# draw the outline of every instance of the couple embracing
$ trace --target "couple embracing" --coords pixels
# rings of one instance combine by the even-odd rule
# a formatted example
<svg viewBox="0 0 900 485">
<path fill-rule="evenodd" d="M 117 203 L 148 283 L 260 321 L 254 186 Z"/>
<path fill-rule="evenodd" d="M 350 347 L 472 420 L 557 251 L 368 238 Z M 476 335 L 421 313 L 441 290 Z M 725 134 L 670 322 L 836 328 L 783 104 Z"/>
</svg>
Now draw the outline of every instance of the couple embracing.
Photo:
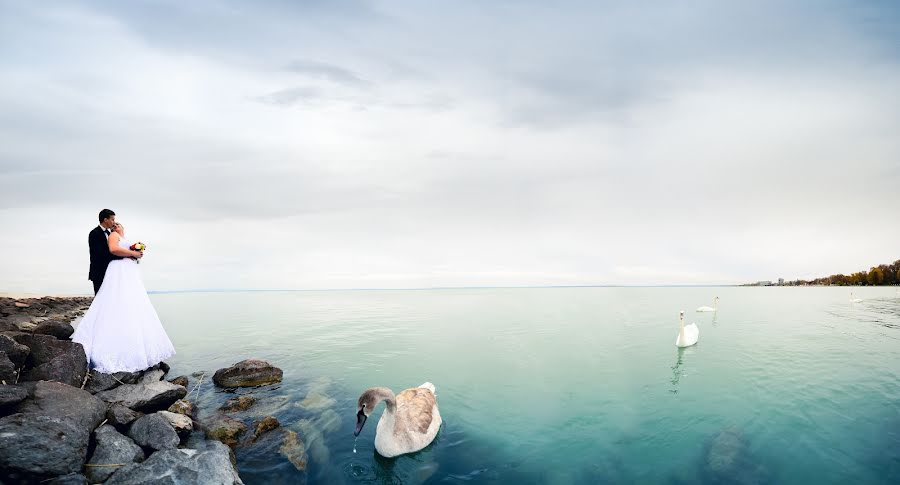
<svg viewBox="0 0 900 485">
<path fill-rule="evenodd" d="M 137 261 L 144 256 L 142 252 L 130 249 L 131 244 L 125 237 L 125 227 L 115 221 L 115 212 L 104 208 L 99 214 L 99 225 L 89 233 L 90 264 L 89 279 L 93 282 L 95 294 L 94 300 L 73 335 L 72 340 L 83 345 L 90 367 L 101 373 L 130 372 L 144 370 L 175 354 L 175 350 L 164 329 L 152 305 L 141 279 Z"/>
</svg>

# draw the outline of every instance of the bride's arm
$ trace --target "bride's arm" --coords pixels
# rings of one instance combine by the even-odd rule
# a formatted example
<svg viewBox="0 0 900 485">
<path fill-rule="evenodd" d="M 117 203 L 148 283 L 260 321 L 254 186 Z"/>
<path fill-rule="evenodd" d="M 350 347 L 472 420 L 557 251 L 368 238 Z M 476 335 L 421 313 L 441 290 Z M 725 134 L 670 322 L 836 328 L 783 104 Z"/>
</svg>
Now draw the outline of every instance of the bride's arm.
<svg viewBox="0 0 900 485">
<path fill-rule="evenodd" d="M 122 248 L 118 244 L 120 237 L 116 232 L 112 232 L 109 236 L 108 240 L 108 244 L 109 250 L 113 255 L 118 256 L 132 258 L 141 258 L 144 254 L 138 251 L 133 251 L 128 249 Z"/>
</svg>

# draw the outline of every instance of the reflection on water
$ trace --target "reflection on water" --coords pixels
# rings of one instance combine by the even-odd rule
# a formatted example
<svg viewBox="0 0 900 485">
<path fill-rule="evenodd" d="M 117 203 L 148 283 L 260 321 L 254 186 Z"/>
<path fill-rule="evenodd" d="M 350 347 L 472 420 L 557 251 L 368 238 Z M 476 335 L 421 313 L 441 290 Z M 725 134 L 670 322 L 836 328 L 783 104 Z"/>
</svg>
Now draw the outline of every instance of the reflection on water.
<svg viewBox="0 0 900 485">
<path fill-rule="evenodd" d="M 201 386 L 199 373 L 190 377 L 189 387 L 203 418 L 214 413 L 231 396 L 252 393 L 258 400 L 250 409 L 232 415 L 249 426 L 269 414 L 279 419 L 284 435 L 236 448 L 239 470 L 245 483 L 561 483 L 888 483 L 900 480 L 900 427 L 895 403 L 900 402 L 900 302 L 892 288 L 854 288 L 862 302 L 848 306 L 846 288 L 580 288 L 455 290 L 376 292 L 305 292 L 153 295 L 153 301 L 179 353 L 170 363 L 173 376 L 207 370 Z M 373 384 L 403 389 L 427 381 L 436 384 L 444 424 L 434 444 L 419 453 L 387 460 L 374 453 L 374 425 L 354 439 L 356 397 Z M 264 358 L 285 370 L 282 384 L 227 393 L 208 381 L 212 371 L 248 357 Z M 713 292 L 728 302 L 728 310 L 693 316 L 703 331 L 702 347 L 674 348 L 672 315 L 696 301 L 707 301 Z M 299 439 L 289 450 L 293 460 L 279 451 L 289 430 Z"/>
</svg>

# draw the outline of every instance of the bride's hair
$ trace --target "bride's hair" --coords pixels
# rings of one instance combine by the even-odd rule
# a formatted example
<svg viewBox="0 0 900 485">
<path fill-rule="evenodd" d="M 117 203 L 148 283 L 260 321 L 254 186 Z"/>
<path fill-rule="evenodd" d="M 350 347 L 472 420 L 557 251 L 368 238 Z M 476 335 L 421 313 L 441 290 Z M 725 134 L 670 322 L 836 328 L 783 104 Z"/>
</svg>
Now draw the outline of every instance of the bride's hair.
<svg viewBox="0 0 900 485">
<path fill-rule="evenodd" d="M 118 233 L 119 229 L 121 229 L 121 232 L 124 236 L 124 233 L 125 229 L 123 224 L 117 222 L 116 224 L 115 222 L 115 229 Z"/>
</svg>

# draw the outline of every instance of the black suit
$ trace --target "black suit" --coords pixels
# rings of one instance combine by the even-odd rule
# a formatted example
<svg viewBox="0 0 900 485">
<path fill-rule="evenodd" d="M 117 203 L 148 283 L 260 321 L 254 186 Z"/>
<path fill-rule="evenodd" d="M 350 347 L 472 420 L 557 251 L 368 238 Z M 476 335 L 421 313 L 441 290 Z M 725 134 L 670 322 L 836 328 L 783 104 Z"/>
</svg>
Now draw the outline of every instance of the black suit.
<svg viewBox="0 0 900 485">
<path fill-rule="evenodd" d="M 90 259 L 89 278 L 93 283 L 95 295 L 97 294 L 102 284 L 107 267 L 112 260 L 123 259 L 122 257 L 113 255 L 109 250 L 107 237 L 101 227 L 97 225 L 89 234 L 88 243 L 89 241 Z"/>
</svg>

